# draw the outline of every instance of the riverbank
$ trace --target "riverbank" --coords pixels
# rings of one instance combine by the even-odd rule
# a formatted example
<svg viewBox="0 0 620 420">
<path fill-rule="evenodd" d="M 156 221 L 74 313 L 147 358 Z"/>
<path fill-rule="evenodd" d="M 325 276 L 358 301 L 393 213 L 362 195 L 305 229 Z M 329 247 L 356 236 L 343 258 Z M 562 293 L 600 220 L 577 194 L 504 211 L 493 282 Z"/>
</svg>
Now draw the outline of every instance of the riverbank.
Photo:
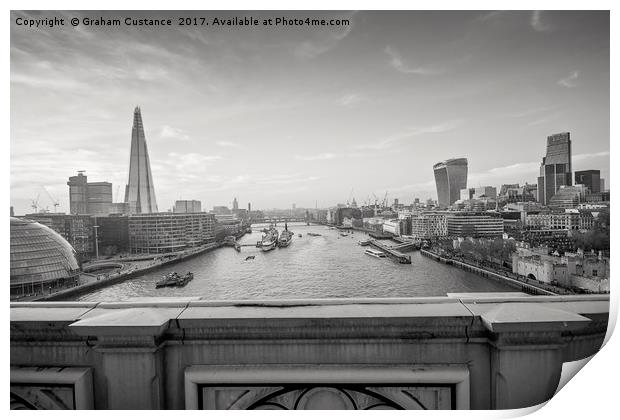
<svg viewBox="0 0 620 420">
<path fill-rule="evenodd" d="M 86 282 L 70 288 L 61 290 L 50 294 L 35 297 L 32 301 L 64 300 L 80 294 L 86 293 L 125 281 L 159 269 L 164 266 L 177 263 L 197 256 L 209 251 L 222 247 L 222 243 L 211 243 L 209 244 L 187 250 L 174 254 L 143 256 L 136 257 L 134 261 L 138 261 L 142 264 L 126 264 L 125 268 L 119 272 L 96 280 Z M 130 257 L 122 258 L 122 262 L 129 263 L 132 261 Z"/>
<path fill-rule="evenodd" d="M 420 251 L 421 255 L 431 258 L 441 263 L 458 267 L 466 271 L 472 272 L 483 277 L 499 281 L 510 286 L 532 295 L 557 295 L 558 293 L 550 290 L 520 281 L 520 280 L 511 278 L 496 272 L 469 264 L 462 261 L 444 257 L 427 250 L 421 249 Z"/>
</svg>

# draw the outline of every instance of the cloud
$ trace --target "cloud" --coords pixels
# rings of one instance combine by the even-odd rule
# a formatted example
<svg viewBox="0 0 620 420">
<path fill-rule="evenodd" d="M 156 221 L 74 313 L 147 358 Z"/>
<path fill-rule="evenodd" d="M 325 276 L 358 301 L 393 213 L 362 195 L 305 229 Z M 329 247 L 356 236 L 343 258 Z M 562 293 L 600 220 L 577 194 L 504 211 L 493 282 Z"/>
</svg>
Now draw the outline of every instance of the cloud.
<svg viewBox="0 0 620 420">
<path fill-rule="evenodd" d="M 163 125 L 160 133 L 160 137 L 165 138 L 170 138 L 182 140 L 189 140 L 190 138 L 183 130 L 179 129 L 167 125 Z"/>
<path fill-rule="evenodd" d="M 241 145 L 237 143 L 229 141 L 217 141 L 216 143 L 218 146 L 232 148 L 237 148 L 235 149 L 241 148 Z"/>
<path fill-rule="evenodd" d="M 172 166 L 177 170 L 190 173 L 193 172 L 200 172 L 207 163 L 222 159 L 222 157 L 218 155 L 205 155 L 198 153 L 189 153 L 181 154 L 183 153 L 170 152 L 168 155 L 169 159 L 161 163 Z"/>
<path fill-rule="evenodd" d="M 363 100 L 363 96 L 359 94 L 355 93 L 350 93 L 352 94 L 346 94 L 339 98 L 338 100 L 338 104 L 344 107 L 351 107 L 357 104 Z"/>
<path fill-rule="evenodd" d="M 305 176 L 297 173 L 295 174 L 278 174 L 272 175 L 242 174 L 234 176 L 210 175 L 204 178 L 202 190 L 204 192 L 239 191 L 250 190 L 255 190 L 257 186 L 265 186 L 274 187 L 291 186 L 295 189 L 290 192 L 301 190 L 306 183 L 315 181 L 321 178 L 313 175 Z M 263 189 L 266 194 L 274 192 L 271 188 Z"/>
<path fill-rule="evenodd" d="M 558 108 L 558 105 L 552 105 L 554 106 L 539 107 L 531 108 L 523 110 L 510 113 L 504 114 L 505 117 L 516 118 L 520 118 L 533 115 L 542 113 L 553 110 Z"/>
<path fill-rule="evenodd" d="M 594 158 L 601 157 L 609 156 L 611 152 L 607 151 L 602 151 L 604 152 L 589 153 L 573 155 L 571 159 L 575 162 L 576 161 L 580 162 L 586 160 Z"/>
<path fill-rule="evenodd" d="M 392 67 L 398 71 L 402 73 L 408 74 L 429 75 L 435 75 L 440 74 L 446 71 L 443 69 L 432 68 L 422 67 L 413 67 L 408 65 L 404 62 L 400 53 L 394 48 L 388 45 L 384 50 L 390 58 L 389 62 Z"/>
<path fill-rule="evenodd" d="M 327 160 L 333 159 L 337 157 L 338 157 L 338 155 L 331 153 L 322 153 L 322 154 L 307 156 L 303 156 L 299 155 L 295 156 L 295 159 L 300 160 L 306 161 Z"/>
<path fill-rule="evenodd" d="M 499 17 L 503 14 L 503 11 L 492 11 L 485 13 L 477 17 L 476 20 L 481 21 L 486 21 L 495 19 Z"/>
<path fill-rule="evenodd" d="M 339 19 L 349 19 L 349 25 L 345 26 L 343 30 L 337 31 L 323 31 L 315 32 L 314 39 L 304 41 L 294 48 L 294 55 L 302 59 L 312 59 L 334 48 L 351 33 L 354 25 L 353 17 L 356 12 Z"/>
<path fill-rule="evenodd" d="M 499 167 L 491 168 L 485 171 L 477 173 L 470 173 L 468 177 L 468 183 L 470 186 L 477 185 L 493 185 L 498 186 L 504 183 L 522 182 L 524 180 L 530 182 L 536 182 L 540 169 L 541 161 L 534 161 L 530 162 L 522 162 Z M 573 164 L 577 162 L 585 166 L 585 161 L 610 155 L 609 151 L 598 152 L 572 155 Z"/>
<path fill-rule="evenodd" d="M 21 84 L 33 88 L 41 89 L 64 90 L 78 90 L 76 89 L 84 90 L 88 89 L 88 85 L 84 83 L 72 79 L 57 77 L 52 78 L 48 77 L 33 76 L 24 74 L 17 74 L 13 73 L 10 78 L 11 83 Z"/>
<path fill-rule="evenodd" d="M 526 124 L 528 126 L 533 126 L 540 125 L 546 123 L 555 119 L 562 114 L 560 113 L 555 113 L 550 115 L 549 115 L 539 119 L 537 119 Z"/>
<path fill-rule="evenodd" d="M 535 31 L 542 32 L 548 32 L 553 30 L 554 26 L 549 23 L 542 20 L 542 11 L 533 11 L 530 17 L 530 24 Z"/>
<path fill-rule="evenodd" d="M 577 86 L 577 83 L 575 83 L 579 76 L 579 72 L 577 71 L 573 71 L 570 75 L 557 81 L 557 84 L 564 87 L 569 88 L 573 88 Z"/>
<path fill-rule="evenodd" d="M 394 143 L 410 138 L 426 134 L 436 134 L 451 131 L 461 124 L 462 124 L 463 120 L 452 120 L 441 123 L 428 126 L 409 128 L 373 143 L 363 144 L 356 147 L 358 149 L 363 149 L 380 150 L 388 148 Z"/>
</svg>

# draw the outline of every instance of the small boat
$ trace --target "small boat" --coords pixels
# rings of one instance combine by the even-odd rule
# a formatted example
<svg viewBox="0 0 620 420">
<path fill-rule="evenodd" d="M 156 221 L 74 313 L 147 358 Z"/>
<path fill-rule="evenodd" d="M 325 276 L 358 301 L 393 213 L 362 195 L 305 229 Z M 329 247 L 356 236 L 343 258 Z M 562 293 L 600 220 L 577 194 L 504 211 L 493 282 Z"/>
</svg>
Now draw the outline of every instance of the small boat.
<svg viewBox="0 0 620 420">
<path fill-rule="evenodd" d="M 340 235 L 340 236 L 344 237 L 348 236 L 348 233 L 341 232 Z"/>
<path fill-rule="evenodd" d="M 299 236 L 301 239 L 302 235 L 303 234 L 298 234 L 298 238 Z"/>
<path fill-rule="evenodd" d="M 175 286 L 180 287 L 182 287 L 186 285 L 189 281 L 193 280 L 194 275 L 190 272 L 188 272 L 188 273 L 179 279 L 175 285 Z"/>
<path fill-rule="evenodd" d="M 156 288 L 169 287 L 182 287 L 186 285 L 190 281 L 194 278 L 193 273 L 189 272 L 186 275 L 182 276 L 175 272 L 172 272 L 163 277 L 163 279 L 156 283 Z"/>
<path fill-rule="evenodd" d="M 313 233 L 311 232 L 306 235 L 310 236 L 314 236 L 314 237 L 318 236 L 322 236 L 321 234 Z"/>
<path fill-rule="evenodd" d="M 247 256 L 245 259 L 245 261 L 252 260 L 256 257 L 253 255 L 249 255 L 251 256 Z"/>
<path fill-rule="evenodd" d="M 358 240 L 358 244 L 361 246 L 367 246 L 369 245 L 371 241 L 369 240 L 364 241 L 360 240 L 359 242 Z"/>
<path fill-rule="evenodd" d="M 371 250 L 370 248 L 365 250 L 365 254 L 378 258 L 386 258 L 386 256 L 383 252 L 372 249 Z"/>
</svg>

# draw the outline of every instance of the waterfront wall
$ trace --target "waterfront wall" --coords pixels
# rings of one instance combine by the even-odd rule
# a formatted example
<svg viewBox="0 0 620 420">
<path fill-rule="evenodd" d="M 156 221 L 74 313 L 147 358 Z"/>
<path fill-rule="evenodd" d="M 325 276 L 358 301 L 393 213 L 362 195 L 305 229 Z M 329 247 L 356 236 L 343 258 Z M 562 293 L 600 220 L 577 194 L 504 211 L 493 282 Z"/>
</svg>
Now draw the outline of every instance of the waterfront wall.
<svg viewBox="0 0 620 420">
<path fill-rule="evenodd" d="M 496 280 L 529 294 L 534 295 L 556 295 L 556 293 L 550 291 L 530 284 L 525 283 L 479 267 L 456 260 L 443 257 L 426 250 L 420 250 L 422 255 L 428 257 L 445 264 L 453 265 L 462 269 L 478 274 L 478 275 Z"/>
<path fill-rule="evenodd" d="M 202 254 L 206 252 L 211 251 L 222 246 L 220 243 L 212 243 L 169 256 L 169 258 L 161 259 L 149 266 L 141 268 L 135 268 L 128 271 L 99 280 L 68 288 L 48 295 L 44 295 L 34 300 L 39 301 L 50 301 L 65 300 L 86 293 L 116 284 L 145 274 L 160 269 L 165 266 L 179 262 Z M 153 259 L 158 257 L 149 257 Z M 125 259 L 122 261 L 131 261 Z M 115 261 L 109 261 L 110 264 Z M 144 258 L 139 259 L 144 261 Z"/>
<path fill-rule="evenodd" d="M 589 357 L 601 347 L 607 327 L 609 304 L 607 295 L 571 296 L 524 296 L 519 293 L 459 294 L 446 298 L 325 299 L 315 300 L 213 302 L 195 298 L 108 303 L 65 302 L 12 303 L 11 308 L 11 403 L 37 409 L 44 399 L 33 398 L 43 392 L 56 395 L 55 403 L 69 408 L 134 409 L 253 408 L 311 408 L 317 405 L 345 408 L 409 408 L 502 409 L 528 407 L 548 400 L 557 388 L 563 363 Z"/>
</svg>

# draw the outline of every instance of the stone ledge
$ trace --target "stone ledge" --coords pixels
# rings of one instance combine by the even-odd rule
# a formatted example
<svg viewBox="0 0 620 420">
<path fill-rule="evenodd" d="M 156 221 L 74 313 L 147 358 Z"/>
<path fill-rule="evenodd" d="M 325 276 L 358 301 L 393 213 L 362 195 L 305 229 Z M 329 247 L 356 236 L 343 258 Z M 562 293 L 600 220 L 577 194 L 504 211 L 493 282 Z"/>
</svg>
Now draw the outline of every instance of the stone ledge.
<svg viewBox="0 0 620 420">
<path fill-rule="evenodd" d="M 361 299 L 276 300 L 268 301 L 207 301 L 197 297 L 129 302 L 78 303 L 74 302 L 11 303 L 11 327 L 19 325 L 20 329 L 39 328 L 55 323 L 81 336 L 158 336 L 168 331 L 172 334 L 193 330 L 193 335 L 204 334 L 225 339 L 227 329 L 235 339 L 254 330 L 253 337 L 292 338 L 306 338 L 323 334 L 354 338 L 368 336 L 374 329 L 373 337 L 395 337 L 399 335 L 413 337 L 463 337 L 482 328 L 494 333 L 512 331 L 552 330 L 559 332 L 583 329 L 593 319 L 600 323 L 608 317 L 609 295 L 524 297 L 519 294 L 486 295 L 460 294 L 460 298 L 452 297 Z"/>
</svg>

